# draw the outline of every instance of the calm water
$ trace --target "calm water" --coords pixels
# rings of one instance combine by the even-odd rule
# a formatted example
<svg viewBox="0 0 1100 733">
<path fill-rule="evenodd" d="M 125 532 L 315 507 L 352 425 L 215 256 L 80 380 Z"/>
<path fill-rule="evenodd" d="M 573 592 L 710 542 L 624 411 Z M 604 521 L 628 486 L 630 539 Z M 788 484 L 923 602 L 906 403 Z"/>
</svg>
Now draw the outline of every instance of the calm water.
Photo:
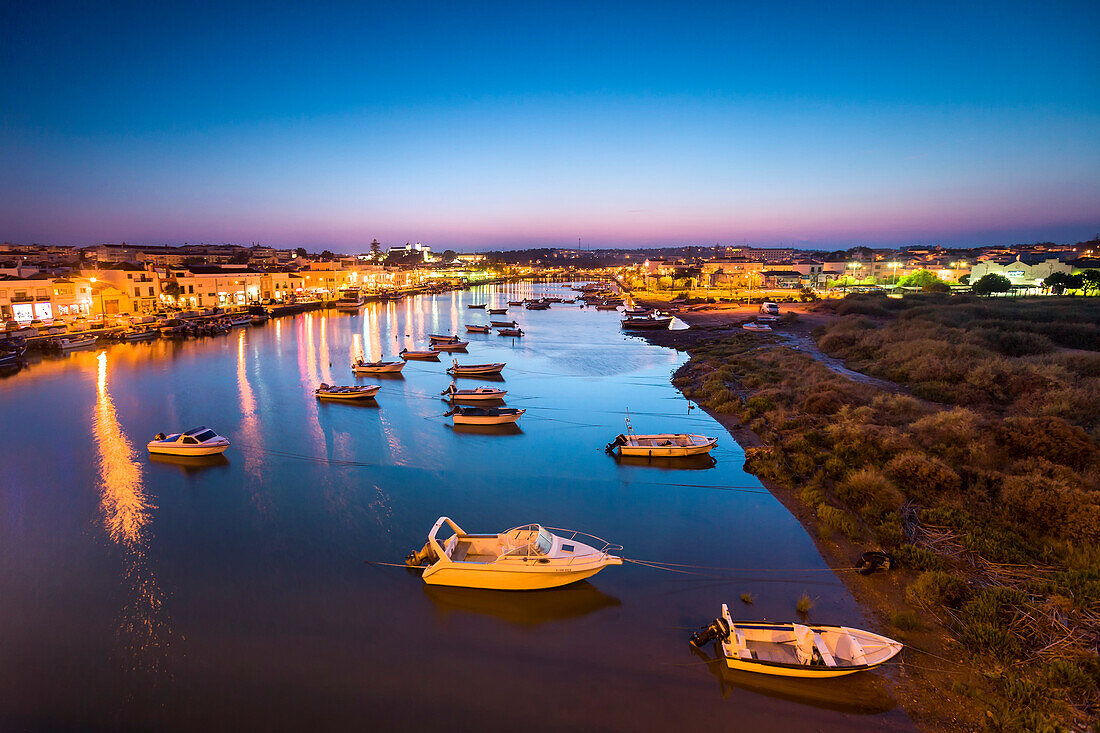
<svg viewBox="0 0 1100 733">
<path fill-rule="evenodd" d="M 0 729 L 270 729 L 425 728 L 430 725 L 619 730 L 658 729 L 885 729 L 909 725 L 874 675 L 799 685 L 732 673 L 691 653 L 686 636 L 715 617 L 723 600 L 744 618 L 791 619 L 800 593 L 817 597 L 811 619 L 860 625 L 867 622 L 793 518 L 741 468 L 743 453 L 718 424 L 688 405 L 668 381 L 684 356 L 620 334 L 616 314 L 558 304 L 545 313 L 510 309 L 529 336 L 519 340 L 475 334 L 461 362 L 503 361 L 507 404 L 528 409 L 515 430 L 496 433 L 451 427 L 439 394 L 450 382 L 442 362 L 409 362 L 401 378 L 352 378 L 349 358 L 425 347 L 427 333 L 457 331 L 489 317 L 465 304 L 569 292 L 559 285 L 521 285 L 369 305 L 357 315 L 317 311 L 203 340 L 117 345 L 43 360 L 0 382 Z M 562 590 L 521 594 L 429 588 L 410 570 L 367 564 L 368 560 L 400 563 L 443 513 L 471 532 L 494 532 L 529 522 L 584 530 L 625 546 L 625 557 L 743 569 L 723 576 L 680 575 L 628 564 Z M 627 409 L 638 432 L 691 431 L 720 436 L 716 467 L 691 471 L 616 462 L 602 447 L 622 430 Z M 143 444 L 154 435 L 206 423 L 234 441 L 224 460 L 198 467 L 149 458 Z M 383 384 L 375 404 L 318 403 L 311 390 L 320 382 Z M 757 595 L 752 607 L 737 600 L 746 591 Z M 486 381 L 459 379 L 466 388 Z"/>
</svg>

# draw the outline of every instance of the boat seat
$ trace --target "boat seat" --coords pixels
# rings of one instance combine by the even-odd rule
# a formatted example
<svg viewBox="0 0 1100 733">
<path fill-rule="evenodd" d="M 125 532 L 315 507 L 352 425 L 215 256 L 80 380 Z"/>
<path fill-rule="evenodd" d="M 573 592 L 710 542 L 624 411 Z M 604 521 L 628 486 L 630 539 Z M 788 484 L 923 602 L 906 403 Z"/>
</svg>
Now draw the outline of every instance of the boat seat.
<svg viewBox="0 0 1100 733">
<path fill-rule="evenodd" d="M 457 543 L 453 551 L 450 555 L 452 561 L 457 562 L 461 562 L 465 560 L 472 544 L 468 542 L 461 542 Z"/>
<path fill-rule="evenodd" d="M 827 667 L 837 667 L 837 662 L 830 652 L 819 633 L 814 633 L 814 644 L 822 659 Z"/>
</svg>

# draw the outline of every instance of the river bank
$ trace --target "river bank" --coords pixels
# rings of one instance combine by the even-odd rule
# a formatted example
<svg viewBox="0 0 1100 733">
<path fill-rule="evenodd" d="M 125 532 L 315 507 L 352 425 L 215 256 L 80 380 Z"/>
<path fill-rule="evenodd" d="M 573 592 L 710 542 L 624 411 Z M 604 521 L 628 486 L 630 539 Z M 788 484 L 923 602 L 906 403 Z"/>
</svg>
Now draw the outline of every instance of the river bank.
<svg viewBox="0 0 1100 733">
<path fill-rule="evenodd" d="M 855 371 L 835 356 L 844 337 L 872 339 L 912 326 L 894 321 L 877 301 L 869 305 L 876 321 L 850 312 L 859 302 L 844 306 L 784 305 L 785 316 L 774 332 L 760 335 L 739 328 L 756 309 L 725 307 L 680 315 L 692 328 L 646 335 L 652 342 L 687 352 L 692 358 L 674 376 L 673 383 L 723 425 L 746 450 L 746 467 L 798 518 L 851 593 L 875 615 L 880 630 L 910 645 L 897 675 L 890 675 L 899 698 L 916 721 L 930 729 L 1029 728 L 1046 724 L 1085 725 L 1095 700 L 1088 650 L 1096 622 L 1089 608 L 1090 557 L 1072 549 L 1082 538 L 1053 536 L 1063 531 L 1053 524 L 1039 537 L 1022 515 L 1007 515 L 1001 506 L 1045 479 L 1034 471 L 1052 460 L 1076 465 L 1076 479 L 1057 468 L 1062 493 L 1085 497 L 1093 475 L 1089 455 L 1058 458 L 1057 449 L 1021 464 L 1015 432 L 1030 431 L 1029 442 L 1047 446 L 1043 431 L 1064 434 L 1074 446 L 1087 446 L 1087 436 L 1061 418 L 1014 417 L 982 403 L 973 378 L 990 369 L 981 359 L 986 343 L 1018 345 L 1023 336 L 1005 332 L 1004 314 L 986 312 L 970 334 L 963 328 L 937 334 L 944 346 L 927 339 L 931 325 L 918 332 L 926 339 L 916 350 L 906 344 L 904 330 L 888 354 L 911 353 L 913 361 L 958 343 L 969 349 L 956 356 L 960 368 L 971 370 L 967 407 L 954 406 L 952 392 L 911 374 L 902 384 L 882 378 L 884 356 Z M 866 549 L 886 549 L 900 558 L 902 569 L 864 577 L 850 571 L 855 558 Z M 962 309 L 940 317 L 934 307 L 971 306 L 958 300 L 943 304 L 919 302 L 941 320 L 959 319 Z M 1047 367 L 1023 359 L 1002 371 L 1024 373 Z M 1035 626 L 1035 619 L 1067 626 L 1068 635 Z M 1089 340 L 1067 326 L 1051 338 Z M 1041 547 L 1069 547 L 1055 558 Z M 1091 366 L 1066 362 L 1086 376 Z M 987 357 L 992 362 L 1005 361 L 1003 352 Z M 999 324 L 995 339 L 985 322 Z M 1076 396 L 1087 405 L 1090 392 Z"/>
</svg>

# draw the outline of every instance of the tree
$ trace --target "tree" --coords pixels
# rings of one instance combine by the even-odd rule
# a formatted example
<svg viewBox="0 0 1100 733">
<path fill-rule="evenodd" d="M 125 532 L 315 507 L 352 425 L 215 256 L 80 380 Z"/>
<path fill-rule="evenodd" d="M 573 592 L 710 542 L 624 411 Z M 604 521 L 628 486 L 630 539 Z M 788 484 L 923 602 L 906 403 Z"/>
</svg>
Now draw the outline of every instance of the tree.
<svg viewBox="0 0 1100 733">
<path fill-rule="evenodd" d="M 942 281 L 938 280 L 924 284 L 921 288 L 922 292 L 930 293 L 941 292 L 950 292 L 950 286 Z"/>
<path fill-rule="evenodd" d="M 295 251 L 299 258 L 304 258 L 308 256 L 307 251 L 302 247 L 298 247 Z"/>
<path fill-rule="evenodd" d="M 323 250 L 320 256 L 322 260 L 329 261 L 335 259 L 335 255 L 332 251 L 325 249 L 327 250 Z"/>
<path fill-rule="evenodd" d="M 920 269 L 904 277 L 899 281 L 899 285 L 903 287 L 913 287 L 928 291 L 927 288 L 936 283 L 947 285 L 932 272 L 926 269 Z"/>
<path fill-rule="evenodd" d="M 165 282 L 162 288 L 164 293 L 174 299 L 177 299 L 180 293 L 180 287 L 177 281 L 173 280 L 170 280 Z"/>
<path fill-rule="evenodd" d="M 1069 285 L 1070 279 L 1067 273 L 1055 272 L 1044 279 L 1043 284 L 1046 287 L 1051 289 L 1054 294 L 1061 295 Z"/>
<path fill-rule="evenodd" d="M 378 258 L 381 252 L 381 245 L 379 241 L 375 238 L 370 245 L 370 249 L 372 256 L 376 259 Z"/>
<path fill-rule="evenodd" d="M 990 273 L 983 276 L 976 282 L 972 286 L 972 293 L 979 295 L 989 295 L 993 293 L 1001 293 L 1010 291 L 1012 286 L 1011 282 L 1006 276 Z"/>
<path fill-rule="evenodd" d="M 959 278 L 959 283 L 963 285 L 969 285 L 970 283 L 971 275 L 968 273 Z"/>
<path fill-rule="evenodd" d="M 1080 274 L 1083 289 L 1086 295 L 1090 292 L 1096 292 L 1100 293 L 1100 270 L 1095 269 L 1083 270 Z"/>
<path fill-rule="evenodd" d="M 454 251 L 449 249 L 444 251 L 443 256 L 443 261 L 446 263 L 452 262 L 455 258 L 457 253 Z"/>
</svg>

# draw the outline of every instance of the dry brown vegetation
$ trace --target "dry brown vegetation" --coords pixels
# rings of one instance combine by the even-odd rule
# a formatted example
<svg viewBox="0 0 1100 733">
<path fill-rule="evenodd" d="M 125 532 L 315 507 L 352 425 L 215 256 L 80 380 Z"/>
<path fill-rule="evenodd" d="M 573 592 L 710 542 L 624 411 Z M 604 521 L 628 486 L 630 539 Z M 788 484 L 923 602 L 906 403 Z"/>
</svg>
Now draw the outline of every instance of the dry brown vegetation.
<svg viewBox="0 0 1100 733">
<path fill-rule="evenodd" d="M 677 386 L 712 411 L 740 416 L 768 445 L 746 450 L 746 469 L 797 491 L 801 501 L 814 509 L 823 530 L 891 551 L 914 574 L 906 596 L 913 608 L 936 617 L 973 656 L 970 663 L 987 674 L 988 685 L 968 691 L 987 709 L 986 722 L 995 729 L 1036 730 L 1088 723 L 1100 710 L 1100 444 L 1100 299 L 1064 298 L 978 300 L 930 296 L 894 300 L 859 295 L 826 305 L 840 316 L 816 334 L 821 349 L 860 371 L 897 382 L 913 395 L 882 391 L 838 375 L 805 353 L 783 346 L 778 337 L 744 333 L 695 344 L 691 360 L 677 376 Z M 901 613 L 907 626 L 921 622 Z"/>
</svg>

